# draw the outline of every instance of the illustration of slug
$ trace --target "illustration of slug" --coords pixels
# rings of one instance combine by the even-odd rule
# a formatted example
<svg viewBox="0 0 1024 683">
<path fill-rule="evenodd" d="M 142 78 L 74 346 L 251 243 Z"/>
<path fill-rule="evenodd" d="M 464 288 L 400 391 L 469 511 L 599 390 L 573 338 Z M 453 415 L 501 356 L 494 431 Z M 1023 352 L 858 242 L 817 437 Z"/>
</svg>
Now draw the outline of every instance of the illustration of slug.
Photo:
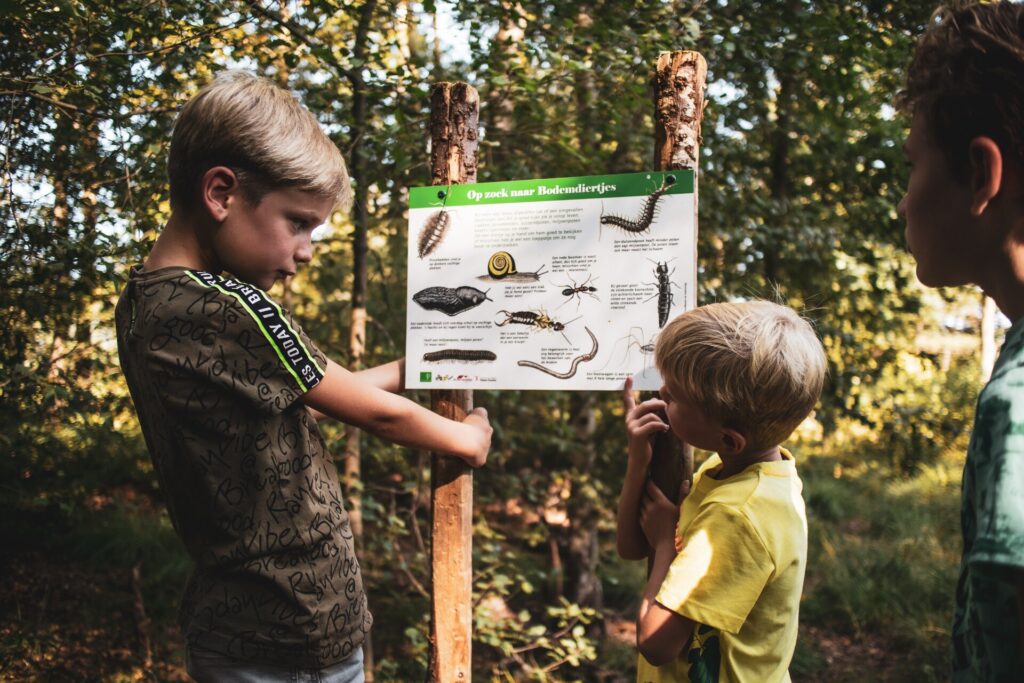
<svg viewBox="0 0 1024 683">
<path fill-rule="evenodd" d="M 419 236 L 418 249 L 418 254 L 421 259 L 433 252 L 444 238 L 451 222 L 450 214 L 446 210 L 440 209 L 429 216 Z"/>
<path fill-rule="evenodd" d="M 412 297 L 415 302 L 425 309 L 430 310 L 438 310 L 450 316 L 454 316 L 471 309 L 486 301 L 492 301 L 487 295 L 487 291 L 482 291 L 472 287 L 466 286 L 455 288 L 436 286 L 426 288 L 418 292 Z"/>
<path fill-rule="evenodd" d="M 515 262 L 510 252 L 500 251 L 493 254 L 489 259 L 487 267 L 488 273 L 477 278 L 481 280 L 535 281 L 539 280 L 540 276 L 545 273 L 544 266 L 534 272 L 517 272 Z"/>
<path fill-rule="evenodd" d="M 592 340 L 592 348 L 590 352 L 576 357 L 572 360 L 570 367 L 566 372 L 558 372 L 537 363 L 531 361 L 521 360 L 516 363 L 520 366 L 532 368 L 550 375 L 559 379 L 569 379 L 575 375 L 580 364 L 584 362 L 588 362 L 592 360 L 596 357 L 599 347 L 597 339 L 593 332 L 586 326 L 584 328 Z"/>
</svg>

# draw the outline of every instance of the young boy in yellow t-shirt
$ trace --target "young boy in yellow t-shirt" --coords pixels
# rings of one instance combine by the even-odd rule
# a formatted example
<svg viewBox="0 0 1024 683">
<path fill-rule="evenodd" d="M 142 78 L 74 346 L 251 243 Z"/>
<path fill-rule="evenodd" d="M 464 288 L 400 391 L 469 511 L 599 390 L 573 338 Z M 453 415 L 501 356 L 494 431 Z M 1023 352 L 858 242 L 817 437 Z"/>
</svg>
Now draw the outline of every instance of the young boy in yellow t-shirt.
<svg viewBox="0 0 1024 683">
<path fill-rule="evenodd" d="M 681 314 L 661 332 L 656 349 L 656 364 L 665 382 L 659 397 L 636 405 L 630 380 L 626 384 L 624 398 L 629 448 L 627 472 L 618 506 L 617 542 L 620 554 L 627 559 L 654 558 L 637 617 L 638 683 L 678 681 L 789 681 L 788 667 L 795 648 L 798 610 L 807 557 L 807 523 L 793 456 L 780 445 L 811 411 L 819 397 L 827 369 L 824 351 L 810 324 L 790 309 L 767 301 L 713 304 Z M 698 448 L 716 452 L 699 469 L 682 505 L 677 509 L 646 476 L 651 457 L 650 437 L 670 429 L 681 440 Z"/>
</svg>

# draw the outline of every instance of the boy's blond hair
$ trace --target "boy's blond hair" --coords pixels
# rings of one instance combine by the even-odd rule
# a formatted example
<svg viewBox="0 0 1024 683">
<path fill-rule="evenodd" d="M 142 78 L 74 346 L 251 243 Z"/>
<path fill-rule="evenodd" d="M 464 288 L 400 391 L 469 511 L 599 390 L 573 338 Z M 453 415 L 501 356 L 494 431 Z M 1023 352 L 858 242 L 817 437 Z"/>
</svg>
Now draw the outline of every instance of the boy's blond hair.
<svg viewBox="0 0 1024 683">
<path fill-rule="evenodd" d="M 175 122 L 168 160 L 168 174 L 172 206 L 190 212 L 198 205 L 199 181 L 210 167 L 224 165 L 235 171 L 245 198 L 255 205 L 271 190 L 297 188 L 321 196 L 334 198 L 336 207 L 346 204 L 351 196 L 350 182 L 342 155 L 320 127 L 314 116 L 293 96 L 270 81 L 242 71 L 227 71 L 220 74 L 185 105 Z"/>
<path fill-rule="evenodd" d="M 715 303 L 683 313 L 670 322 L 659 335 L 655 353 L 657 366 L 670 391 L 685 397 L 711 418 L 748 436 L 748 449 L 767 448 L 781 444 L 811 411 L 819 398 L 827 371 L 826 358 L 822 346 L 810 324 L 790 308 L 765 301 Z"/>
</svg>

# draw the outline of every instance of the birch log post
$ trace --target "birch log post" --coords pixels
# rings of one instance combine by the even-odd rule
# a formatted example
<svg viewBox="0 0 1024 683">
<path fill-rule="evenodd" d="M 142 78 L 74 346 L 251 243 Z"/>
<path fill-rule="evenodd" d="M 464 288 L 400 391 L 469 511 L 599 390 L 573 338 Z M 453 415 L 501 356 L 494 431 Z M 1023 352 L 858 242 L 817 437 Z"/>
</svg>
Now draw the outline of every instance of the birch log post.
<svg viewBox="0 0 1024 683">
<path fill-rule="evenodd" d="M 461 460 L 433 452 L 431 459 L 431 574 L 432 580 L 430 654 L 427 681 L 431 683 L 468 683 L 471 677 L 472 593 L 472 521 L 473 487 L 472 470 Z M 438 83 L 432 91 L 430 124 L 432 185 L 444 185 L 476 182 L 479 99 L 475 89 L 464 83 Z M 472 409 L 472 390 L 432 390 L 431 407 L 435 413 L 461 422 Z"/>
<path fill-rule="evenodd" d="M 698 185 L 698 167 L 707 65 L 701 53 L 690 51 L 661 52 L 658 58 L 654 79 L 655 123 L 655 170 L 692 170 L 694 174 L 694 226 L 697 227 Z M 679 503 L 680 486 L 683 480 L 693 482 L 694 455 L 692 446 L 680 443 L 670 432 L 658 436 L 654 443 L 650 477 L 669 499 Z M 689 289 L 697 296 L 696 282 L 692 282 Z M 693 246 L 696 260 L 696 239 Z"/>
</svg>

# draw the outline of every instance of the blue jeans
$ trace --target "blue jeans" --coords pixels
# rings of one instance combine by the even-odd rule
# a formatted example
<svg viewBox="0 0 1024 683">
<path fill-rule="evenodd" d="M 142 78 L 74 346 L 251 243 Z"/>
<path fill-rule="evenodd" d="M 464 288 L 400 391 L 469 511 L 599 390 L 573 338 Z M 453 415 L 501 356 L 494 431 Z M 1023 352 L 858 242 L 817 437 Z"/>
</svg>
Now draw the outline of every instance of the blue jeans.
<svg viewBox="0 0 1024 683">
<path fill-rule="evenodd" d="M 332 666 L 319 670 L 280 668 L 268 665 L 247 663 L 221 654 L 188 646 L 186 650 L 186 667 L 189 674 L 199 683 L 364 683 L 363 658 L 362 648 L 357 649 L 350 658 Z"/>
</svg>

